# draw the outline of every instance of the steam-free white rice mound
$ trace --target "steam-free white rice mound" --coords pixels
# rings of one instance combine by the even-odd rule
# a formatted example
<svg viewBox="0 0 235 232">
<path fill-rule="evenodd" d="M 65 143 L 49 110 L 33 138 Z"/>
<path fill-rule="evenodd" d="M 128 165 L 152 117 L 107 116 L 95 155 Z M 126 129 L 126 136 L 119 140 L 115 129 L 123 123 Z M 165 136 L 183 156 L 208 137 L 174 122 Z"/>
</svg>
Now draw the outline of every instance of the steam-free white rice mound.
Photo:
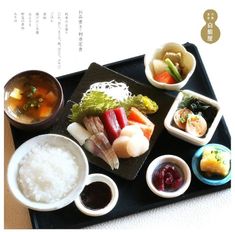
<svg viewBox="0 0 235 232">
<path fill-rule="evenodd" d="M 55 134 L 43 134 L 28 140 L 19 147 L 17 149 L 12 156 L 8 166 L 7 177 L 9 188 L 18 201 L 29 208 L 40 211 L 50 211 L 59 209 L 68 205 L 76 199 L 84 188 L 87 178 L 89 170 L 88 162 L 85 154 L 79 145 L 70 139 L 64 136 Z"/>
<path fill-rule="evenodd" d="M 79 168 L 72 153 L 62 148 L 52 146 L 47 143 L 42 145 L 38 145 L 30 150 L 26 156 L 21 160 L 19 169 L 18 180 L 19 185 L 24 195 L 28 198 L 34 201 L 41 202 L 46 202 L 46 203 L 58 201 L 67 195 L 75 186 L 78 180 L 79 172 Z"/>
</svg>

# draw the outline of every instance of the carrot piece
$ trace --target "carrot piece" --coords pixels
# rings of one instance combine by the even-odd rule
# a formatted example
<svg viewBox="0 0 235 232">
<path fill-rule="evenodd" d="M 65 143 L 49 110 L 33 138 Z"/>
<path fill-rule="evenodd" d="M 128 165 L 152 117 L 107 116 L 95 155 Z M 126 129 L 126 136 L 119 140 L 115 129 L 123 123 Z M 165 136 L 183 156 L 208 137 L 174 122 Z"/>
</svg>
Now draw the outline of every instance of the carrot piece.
<svg viewBox="0 0 235 232">
<path fill-rule="evenodd" d="M 128 120 L 128 124 L 131 125 L 138 125 L 141 129 L 143 132 L 145 137 L 146 137 L 149 141 L 153 133 L 154 129 L 154 125 L 147 125 L 137 122 L 130 120 Z"/>
<path fill-rule="evenodd" d="M 128 120 L 130 120 L 141 123 L 147 125 L 153 125 L 154 127 L 154 124 L 142 113 L 136 108 L 135 107 L 131 107 L 130 112 L 129 110 Z"/>
<path fill-rule="evenodd" d="M 46 106 L 40 106 L 39 111 L 39 117 L 44 118 L 49 117 L 52 113 L 52 107 Z"/>
<path fill-rule="evenodd" d="M 44 100 L 50 104 L 54 104 L 56 102 L 57 98 L 57 96 L 51 91 L 48 92 L 50 93 L 47 93 L 44 99 Z"/>
<path fill-rule="evenodd" d="M 37 87 L 36 90 L 35 96 L 45 97 L 47 95 L 48 91 L 48 90 L 42 87 Z"/>
<path fill-rule="evenodd" d="M 154 78 L 156 81 L 168 84 L 174 84 L 176 83 L 175 79 L 171 76 L 169 72 L 165 71 L 161 73 L 154 76 Z"/>
</svg>

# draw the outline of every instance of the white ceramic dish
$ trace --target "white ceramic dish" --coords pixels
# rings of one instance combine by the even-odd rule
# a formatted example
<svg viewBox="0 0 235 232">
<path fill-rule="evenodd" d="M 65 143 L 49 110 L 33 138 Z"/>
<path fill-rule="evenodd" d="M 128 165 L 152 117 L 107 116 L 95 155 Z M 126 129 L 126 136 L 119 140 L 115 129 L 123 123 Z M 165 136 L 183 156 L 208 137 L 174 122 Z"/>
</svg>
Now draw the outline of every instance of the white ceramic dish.
<svg viewBox="0 0 235 232">
<path fill-rule="evenodd" d="M 148 80 L 152 85 L 158 88 L 170 90 L 179 90 L 184 86 L 185 86 L 188 81 L 192 75 L 195 69 L 196 65 L 196 61 L 194 56 L 189 52 L 185 49 L 183 45 L 176 43 L 166 43 L 161 47 L 155 50 L 151 53 L 150 54 L 146 54 L 144 59 L 145 69 L 145 73 Z M 155 80 L 154 79 L 154 72 L 153 65 L 152 63 L 154 59 L 162 59 L 162 57 L 165 53 L 166 51 L 169 52 L 176 52 L 174 53 L 180 52 L 182 55 L 182 62 L 187 70 L 187 74 L 183 81 L 173 84 L 168 84 L 159 82 Z"/>
<path fill-rule="evenodd" d="M 148 167 L 146 173 L 146 181 L 148 186 L 153 193 L 161 197 L 166 198 L 173 198 L 182 195 L 188 188 L 191 182 L 191 172 L 189 167 L 185 161 L 179 157 L 174 155 L 162 155 L 153 160 Z M 152 181 L 153 174 L 157 167 L 164 163 L 171 163 L 176 165 L 180 168 L 182 172 L 184 177 L 184 181 L 183 184 L 178 190 L 170 192 L 157 190 Z"/>
<path fill-rule="evenodd" d="M 110 187 L 111 191 L 111 196 L 112 196 L 110 201 L 104 208 L 98 209 L 91 209 L 86 207 L 82 202 L 82 200 L 80 196 L 76 198 L 75 203 L 79 210 L 83 213 L 89 216 L 94 216 L 92 217 L 100 216 L 104 215 L 110 212 L 115 206 L 118 200 L 119 196 L 119 192 L 117 187 L 114 181 L 109 177 L 105 175 L 96 173 L 95 174 L 91 174 L 89 175 L 87 180 L 86 185 L 88 185 L 94 182 L 102 182 L 106 184 Z"/>
<path fill-rule="evenodd" d="M 82 149 L 75 142 L 68 138 L 64 136 L 55 134 L 43 134 L 45 135 L 40 135 L 32 138 L 28 140 L 19 147 L 17 149 L 12 156 L 8 166 L 7 177 L 9 187 L 12 193 L 17 200 L 28 208 L 39 211 L 50 211 L 59 209 L 66 206 L 75 200 L 80 193 L 83 189 L 85 185 L 89 170 L 88 162 L 86 157 Z M 79 168 L 79 173 L 78 180 L 77 184 L 74 189 L 70 192 L 62 199 L 52 203 L 45 203 L 33 201 L 25 197 L 21 191 L 18 184 L 17 179 L 18 175 L 19 163 L 22 159 L 35 145 L 40 144 L 44 144 L 46 143 L 50 145 L 63 148 L 68 150 L 76 157 L 76 161 Z"/>
<path fill-rule="evenodd" d="M 200 146 L 207 144 L 211 139 L 219 123 L 222 116 L 221 108 L 220 107 L 217 101 L 200 94 L 193 91 L 188 90 L 184 90 L 178 94 L 164 121 L 164 125 L 168 132 L 174 136 L 185 141 L 195 145 Z M 197 137 L 190 134 L 185 131 L 180 129 L 173 125 L 173 118 L 175 113 L 178 108 L 179 105 L 182 100 L 184 95 L 183 93 L 188 94 L 192 96 L 197 98 L 205 103 L 210 105 L 216 108 L 217 109 L 217 113 L 210 127 L 207 131 L 204 137 Z"/>
</svg>

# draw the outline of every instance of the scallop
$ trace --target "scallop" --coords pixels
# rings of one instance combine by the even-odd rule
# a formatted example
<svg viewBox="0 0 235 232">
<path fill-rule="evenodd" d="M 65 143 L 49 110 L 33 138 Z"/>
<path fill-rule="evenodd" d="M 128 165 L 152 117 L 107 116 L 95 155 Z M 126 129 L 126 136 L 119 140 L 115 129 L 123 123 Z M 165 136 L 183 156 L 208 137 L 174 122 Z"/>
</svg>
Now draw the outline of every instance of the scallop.
<svg viewBox="0 0 235 232">
<path fill-rule="evenodd" d="M 126 136 L 131 137 L 135 135 L 143 135 L 143 131 L 141 130 L 140 126 L 136 125 L 129 125 L 125 127 L 124 127 L 121 131 L 120 135 L 122 136 Z"/>
<path fill-rule="evenodd" d="M 180 109 L 175 112 L 174 117 L 174 121 L 178 128 L 185 130 L 186 126 L 187 119 L 189 114 L 192 114 L 193 116 L 193 112 L 190 110 L 186 108 L 182 108 L 184 109 Z"/>
<path fill-rule="evenodd" d="M 126 136 L 120 136 L 116 139 L 115 139 L 112 145 L 113 148 L 116 154 L 119 158 L 129 158 L 131 157 L 127 151 L 127 145 L 130 140 L 130 137 Z"/>
<path fill-rule="evenodd" d="M 149 141 L 145 136 L 141 135 L 135 135 L 131 137 L 127 145 L 127 149 L 126 147 L 128 154 L 132 157 L 136 157 L 141 155 L 145 153 L 149 148 Z"/>
<path fill-rule="evenodd" d="M 201 137 L 206 134 L 207 128 L 207 123 L 205 119 L 200 115 L 197 115 L 189 114 L 188 117 L 186 124 L 186 131 L 192 135 L 197 137 Z"/>
</svg>

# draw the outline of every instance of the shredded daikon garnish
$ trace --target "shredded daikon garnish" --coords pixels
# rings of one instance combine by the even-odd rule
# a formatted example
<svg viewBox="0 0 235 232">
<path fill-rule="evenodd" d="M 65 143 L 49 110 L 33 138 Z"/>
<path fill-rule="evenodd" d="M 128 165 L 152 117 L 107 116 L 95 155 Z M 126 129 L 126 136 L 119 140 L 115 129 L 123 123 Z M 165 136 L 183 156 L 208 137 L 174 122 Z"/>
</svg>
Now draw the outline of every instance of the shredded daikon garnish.
<svg viewBox="0 0 235 232">
<path fill-rule="evenodd" d="M 129 97 L 133 95 L 132 94 L 129 90 L 129 86 L 122 82 L 117 82 L 114 80 L 107 82 L 97 82 L 91 85 L 89 89 L 84 93 L 83 97 L 92 91 L 98 91 L 103 92 L 109 96 L 119 101 L 121 101 L 125 100 Z"/>
</svg>

